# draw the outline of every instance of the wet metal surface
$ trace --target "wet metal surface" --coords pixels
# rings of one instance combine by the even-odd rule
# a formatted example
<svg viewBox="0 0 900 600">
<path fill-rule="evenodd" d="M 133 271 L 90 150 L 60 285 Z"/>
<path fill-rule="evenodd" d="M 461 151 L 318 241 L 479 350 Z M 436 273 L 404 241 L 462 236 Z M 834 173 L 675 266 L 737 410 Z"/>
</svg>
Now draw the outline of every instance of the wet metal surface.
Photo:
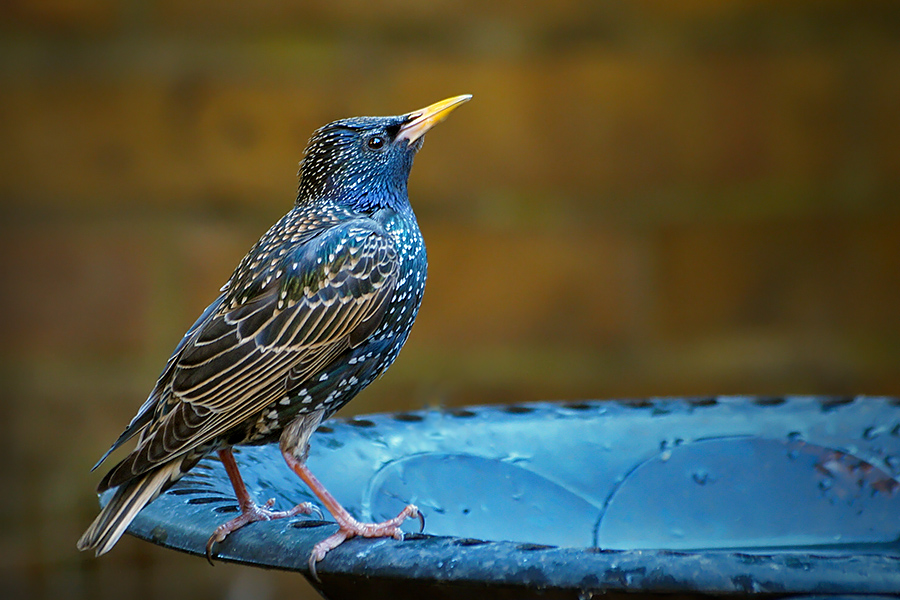
<svg viewBox="0 0 900 600">
<path fill-rule="evenodd" d="M 380 415 L 328 421 L 313 437 L 309 465 L 334 495 L 359 519 L 380 520 L 394 516 L 406 503 L 416 503 L 427 516 L 425 535 L 411 533 L 406 540 L 352 540 L 330 553 L 320 565 L 321 589 L 332 598 L 388 593 L 395 597 L 460 597 L 478 591 L 479 597 L 560 597 L 633 591 L 655 594 L 758 594 L 900 593 L 900 402 L 892 398 L 733 397 L 533 404 Z M 238 510 L 222 464 L 209 458 L 139 515 L 130 532 L 165 546 L 200 554 L 211 531 Z M 334 523 L 302 518 L 252 524 L 217 546 L 220 559 L 305 572 L 311 547 L 336 529 Z M 241 449 L 235 454 L 250 491 L 260 502 L 275 497 L 277 509 L 316 499 L 289 470 L 274 446 Z"/>
</svg>

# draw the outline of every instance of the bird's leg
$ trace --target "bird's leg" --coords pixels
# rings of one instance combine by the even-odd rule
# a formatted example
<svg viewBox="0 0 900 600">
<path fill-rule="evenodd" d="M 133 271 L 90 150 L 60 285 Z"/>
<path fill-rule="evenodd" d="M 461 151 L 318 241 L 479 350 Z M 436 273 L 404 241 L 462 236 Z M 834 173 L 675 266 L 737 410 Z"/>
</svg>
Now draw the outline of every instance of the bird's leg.
<svg viewBox="0 0 900 600">
<path fill-rule="evenodd" d="M 344 508 L 312 473 L 302 460 L 283 448 L 282 454 L 289 467 L 304 481 L 338 523 L 339 529 L 336 533 L 315 545 L 309 560 L 309 565 L 312 576 L 317 579 L 315 564 L 323 559 L 327 553 L 348 539 L 357 536 L 369 538 L 390 537 L 399 540 L 404 539 L 400 526 L 407 518 L 415 517 L 419 519 L 422 531 L 424 527 L 424 517 L 415 505 L 409 504 L 395 518 L 379 523 L 361 523 L 351 516 L 348 511 Z"/>
<path fill-rule="evenodd" d="M 231 482 L 241 511 L 240 515 L 224 523 L 216 528 L 206 545 L 206 553 L 208 561 L 212 564 L 211 552 L 215 543 L 221 542 L 231 533 L 250 523 L 277 519 L 295 516 L 301 514 L 321 513 L 318 508 L 310 503 L 302 503 L 286 511 L 274 511 L 268 510 L 274 505 L 275 499 L 270 499 L 262 506 L 257 505 L 250 496 L 248 492 L 230 448 L 218 451 L 219 458 L 223 464 Z"/>
</svg>

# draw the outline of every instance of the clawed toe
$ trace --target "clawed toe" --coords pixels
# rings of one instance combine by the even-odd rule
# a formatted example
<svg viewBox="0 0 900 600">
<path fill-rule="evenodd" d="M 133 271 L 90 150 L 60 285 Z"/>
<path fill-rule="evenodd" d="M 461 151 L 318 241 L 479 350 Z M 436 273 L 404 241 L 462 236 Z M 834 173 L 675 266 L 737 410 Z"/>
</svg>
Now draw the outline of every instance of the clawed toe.
<svg viewBox="0 0 900 600">
<path fill-rule="evenodd" d="M 251 502 L 242 506 L 242 511 L 240 515 L 216 528 L 208 540 L 206 546 L 206 556 L 209 563 L 214 564 L 212 558 L 212 550 L 214 545 L 223 541 L 231 533 L 251 523 L 291 517 L 301 514 L 310 514 L 317 513 L 320 519 L 322 514 L 320 509 L 310 503 L 301 503 L 286 511 L 273 511 L 269 510 L 274 504 L 274 498 L 268 501 L 261 507 Z"/>
<path fill-rule="evenodd" d="M 340 527 L 336 533 L 315 545 L 309 559 L 310 574 L 316 581 L 320 581 L 316 568 L 316 563 L 322 560 L 328 552 L 352 537 L 381 538 L 390 537 L 402 542 L 404 535 L 399 526 L 408 518 L 417 517 L 420 523 L 420 531 L 424 530 L 424 516 L 415 505 L 407 505 L 398 516 L 380 523 L 360 523 L 347 514 L 340 515 L 338 522 Z"/>
<path fill-rule="evenodd" d="M 419 532 L 420 533 L 424 532 L 425 526 L 425 518 L 424 513 L 419 510 L 417 510 L 417 514 L 414 516 L 417 516 L 420 523 L 420 527 Z"/>
</svg>

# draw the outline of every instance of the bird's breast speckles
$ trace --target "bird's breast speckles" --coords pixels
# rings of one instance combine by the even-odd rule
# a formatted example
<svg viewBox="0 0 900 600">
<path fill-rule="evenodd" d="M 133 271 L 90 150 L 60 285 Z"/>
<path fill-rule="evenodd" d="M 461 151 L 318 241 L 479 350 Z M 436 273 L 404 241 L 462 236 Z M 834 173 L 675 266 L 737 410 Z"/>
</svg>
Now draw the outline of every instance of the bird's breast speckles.
<svg viewBox="0 0 900 600">
<path fill-rule="evenodd" d="M 427 263 L 424 242 L 414 216 L 411 211 L 391 214 L 382 222 L 386 230 L 394 239 L 401 265 L 397 280 L 394 294 L 386 311 L 384 320 L 372 336 L 373 342 L 391 338 L 396 342 L 388 346 L 390 349 L 375 356 L 367 357 L 363 360 L 377 361 L 379 374 L 389 367 L 396 358 L 409 333 L 418 311 L 423 295 L 427 273 Z"/>
</svg>

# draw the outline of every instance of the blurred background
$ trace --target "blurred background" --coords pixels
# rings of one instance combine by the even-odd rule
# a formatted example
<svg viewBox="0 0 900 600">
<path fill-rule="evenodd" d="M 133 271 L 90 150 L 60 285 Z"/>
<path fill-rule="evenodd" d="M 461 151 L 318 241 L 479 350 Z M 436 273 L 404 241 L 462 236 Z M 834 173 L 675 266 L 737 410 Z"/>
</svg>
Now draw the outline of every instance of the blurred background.
<svg viewBox="0 0 900 600">
<path fill-rule="evenodd" d="M 416 327 L 393 369 L 349 405 L 340 415 L 529 400 L 725 394 L 900 394 L 900 4 L 893 1 L 583 0 L 544 2 L 415 1 L 7 0 L 0 4 L 0 306 L 2 324 L 0 597 L 9 598 L 310 598 L 313 591 L 299 575 L 216 565 L 126 537 L 102 560 L 76 551 L 74 542 L 98 510 L 90 468 L 141 405 L 172 349 L 251 245 L 294 202 L 297 162 L 312 130 L 332 120 L 359 114 L 401 114 L 454 94 L 473 93 L 475 98 L 433 131 L 412 172 L 410 191 L 430 253 L 429 285 Z"/>
</svg>

